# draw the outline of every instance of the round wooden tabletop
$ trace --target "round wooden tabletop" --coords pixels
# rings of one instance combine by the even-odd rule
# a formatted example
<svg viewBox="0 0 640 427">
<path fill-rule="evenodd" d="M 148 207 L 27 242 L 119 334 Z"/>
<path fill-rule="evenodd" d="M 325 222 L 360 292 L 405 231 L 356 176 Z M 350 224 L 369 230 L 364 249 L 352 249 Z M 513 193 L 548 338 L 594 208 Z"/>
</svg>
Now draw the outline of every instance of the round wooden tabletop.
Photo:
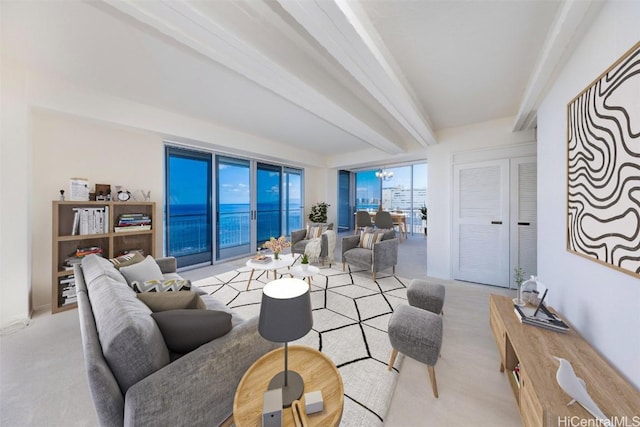
<svg viewBox="0 0 640 427">
<path fill-rule="evenodd" d="M 298 345 L 291 345 L 289 349 L 288 363 L 289 369 L 300 374 L 304 381 L 304 393 L 320 390 L 323 396 L 324 406 L 323 411 L 308 415 L 310 426 L 338 426 L 342 416 L 344 400 L 344 390 L 341 376 L 335 365 L 327 356 L 311 347 Z M 284 346 L 266 354 L 256 361 L 248 370 L 240 381 L 234 399 L 233 410 L 234 424 L 238 427 L 258 427 L 262 425 L 262 414 L 263 394 L 267 389 L 271 378 L 284 369 Z M 295 426 L 291 408 L 283 408 L 283 426 Z M 300 399 L 304 406 L 304 396 Z"/>
</svg>

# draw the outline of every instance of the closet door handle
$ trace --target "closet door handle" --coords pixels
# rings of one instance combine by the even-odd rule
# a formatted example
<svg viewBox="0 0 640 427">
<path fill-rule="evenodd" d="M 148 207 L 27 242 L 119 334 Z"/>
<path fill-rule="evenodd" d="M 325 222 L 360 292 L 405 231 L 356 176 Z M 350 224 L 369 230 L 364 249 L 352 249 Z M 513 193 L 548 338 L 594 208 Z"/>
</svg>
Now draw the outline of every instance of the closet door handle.
<svg viewBox="0 0 640 427">
<path fill-rule="evenodd" d="M 530 222 L 518 222 L 518 225 L 521 226 L 530 226 Z"/>
<path fill-rule="evenodd" d="M 502 223 L 502 221 L 491 221 L 491 224 L 494 225 L 501 225 Z"/>
</svg>

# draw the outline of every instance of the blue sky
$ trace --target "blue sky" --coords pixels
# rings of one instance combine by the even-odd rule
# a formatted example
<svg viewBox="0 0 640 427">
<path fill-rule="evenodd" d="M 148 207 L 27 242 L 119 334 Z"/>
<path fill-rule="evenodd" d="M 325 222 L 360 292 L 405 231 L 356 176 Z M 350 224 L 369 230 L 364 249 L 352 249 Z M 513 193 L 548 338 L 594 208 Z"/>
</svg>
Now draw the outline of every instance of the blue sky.
<svg viewBox="0 0 640 427">
<path fill-rule="evenodd" d="M 172 156 L 170 160 L 171 178 L 171 204 L 205 204 L 209 197 L 206 186 L 207 178 L 207 162 L 203 160 L 186 159 Z M 248 204 L 250 200 L 250 184 L 249 161 L 231 159 L 228 163 L 221 162 L 218 173 L 220 185 L 219 190 L 219 199 L 221 204 Z M 279 173 L 265 170 L 258 170 L 258 203 L 276 203 L 280 198 L 279 186 Z M 357 172 L 356 189 L 356 198 L 361 199 L 378 199 L 380 195 L 380 187 L 381 181 L 375 175 L 376 170 Z M 387 169 L 395 174 L 391 180 L 381 182 L 384 187 L 396 187 L 411 188 L 411 166 L 396 167 Z M 416 188 L 427 188 L 427 164 L 414 165 L 414 180 Z M 298 200 L 301 194 L 300 179 L 294 175 L 291 180 L 289 189 L 292 200 Z"/>
</svg>

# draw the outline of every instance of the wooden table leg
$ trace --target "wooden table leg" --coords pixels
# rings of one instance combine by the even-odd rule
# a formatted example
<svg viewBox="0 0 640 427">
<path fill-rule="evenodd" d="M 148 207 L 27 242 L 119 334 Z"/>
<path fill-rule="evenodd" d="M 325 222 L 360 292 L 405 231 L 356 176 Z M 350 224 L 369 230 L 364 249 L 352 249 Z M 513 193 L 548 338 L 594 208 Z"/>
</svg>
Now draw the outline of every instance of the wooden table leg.
<svg viewBox="0 0 640 427">
<path fill-rule="evenodd" d="M 253 275 L 255 271 L 255 269 L 252 269 L 250 275 L 247 286 L 246 290 L 249 290 L 249 288 Z"/>
</svg>

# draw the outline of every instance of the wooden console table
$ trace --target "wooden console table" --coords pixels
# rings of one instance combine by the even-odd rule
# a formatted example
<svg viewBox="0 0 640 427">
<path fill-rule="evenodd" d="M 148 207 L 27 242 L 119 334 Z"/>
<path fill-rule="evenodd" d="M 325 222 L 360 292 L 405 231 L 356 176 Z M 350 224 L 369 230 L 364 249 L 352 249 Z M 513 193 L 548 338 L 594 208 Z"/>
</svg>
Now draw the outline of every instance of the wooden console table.
<svg viewBox="0 0 640 427">
<path fill-rule="evenodd" d="M 501 359 L 500 372 L 505 371 L 519 407 L 524 426 L 547 426 L 572 425 L 570 419 L 594 419 L 580 404 L 566 405 L 571 399 L 558 385 L 555 377 L 559 364 L 552 356 L 564 358 L 571 363 L 576 374 L 586 382 L 588 392 L 607 417 L 621 419 L 625 417 L 630 424 L 640 416 L 640 393 L 622 377 L 573 329 L 566 333 L 555 332 L 533 326 L 521 324 L 514 312 L 512 299 L 504 296 L 490 295 L 490 325 L 497 343 Z M 513 371 L 519 363 L 519 381 L 515 378 Z"/>
</svg>

